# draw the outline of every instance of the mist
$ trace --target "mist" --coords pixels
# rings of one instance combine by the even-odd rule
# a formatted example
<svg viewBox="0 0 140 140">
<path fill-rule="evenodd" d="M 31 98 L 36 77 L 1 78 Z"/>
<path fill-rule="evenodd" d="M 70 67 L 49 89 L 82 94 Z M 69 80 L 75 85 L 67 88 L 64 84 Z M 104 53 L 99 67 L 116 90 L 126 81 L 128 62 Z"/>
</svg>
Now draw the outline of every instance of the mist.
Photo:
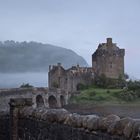
<svg viewBox="0 0 140 140">
<path fill-rule="evenodd" d="M 48 73 L 46 72 L 42 73 L 44 72 L 38 73 L 40 72 L 35 72 L 33 73 L 30 72 L 26 73 L 0 73 L 0 88 L 16 88 L 20 87 L 24 82 L 24 84 L 28 83 L 33 86 L 36 87 L 47 87 L 48 85 Z"/>
</svg>

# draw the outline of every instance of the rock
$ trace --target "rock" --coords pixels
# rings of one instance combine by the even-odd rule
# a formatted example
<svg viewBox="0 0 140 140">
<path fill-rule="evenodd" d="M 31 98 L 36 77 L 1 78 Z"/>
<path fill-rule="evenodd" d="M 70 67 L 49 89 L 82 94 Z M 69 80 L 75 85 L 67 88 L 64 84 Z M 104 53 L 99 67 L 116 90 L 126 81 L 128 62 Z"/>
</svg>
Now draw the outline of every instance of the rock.
<svg viewBox="0 0 140 140">
<path fill-rule="evenodd" d="M 42 114 L 44 113 L 44 109 L 43 108 L 39 108 L 41 109 L 37 109 L 39 110 L 35 112 L 37 113 L 35 114 L 36 118 L 40 120 L 41 118 L 42 120 Z"/>
<path fill-rule="evenodd" d="M 79 115 L 75 113 L 73 114 L 69 117 L 68 125 L 69 124 L 70 126 L 77 127 L 77 123 L 80 115 Z"/>
<path fill-rule="evenodd" d="M 81 115 L 75 113 L 71 115 L 70 114 L 68 121 L 69 123 L 68 124 L 74 127 L 80 127 L 78 128 L 82 127 L 82 125 L 84 117 L 85 116 Z"/>
<path fill-rule="evenodd" d="M 82 120 L 82 127 L 86 129 L 87 127 L 87 122 L 88 116 L 84 116 Z"/>
<path fill-rule="evenodd" d="M 75 113 L 73 114 L 67 114 L 66 117 L 64 124 L 70 125 L 71 126 L 80 128 L 83 127 L 85 129 L 89 128 L 87 129 L 89 130 L 96 130 L 97 128 L 97 119 L 100 118 L 94 115 L 88 115 L 84 116 L 86 115 L 80 115 Z"/>
<path fill-rule="evenodd" d="M 130 138 L 132 134 L 133 130 L 134 122 L 134 120 L 130 120 L 125 126 L 124 131 L 123 129 L 123 133 L 126 138 Z"/>
<path fill-rule="evenodd" d="M 140 140 L 140 120 L 134 120 L 133 128 L 132 133 L 131 140 Z"/>
<path fill-rule="evenodd" d="M 64 109 L 60 109 L 62 110 L 57 111 L 57 122 L 61 123 L 65 122 L 66 119 L 68 114 L 70 113 L 66 110 Z"/>
<path fill-rule="evenodd" d="M 56 122 L 57 120 L 57 114 L 56 109 L 49 109 L 46 113 L 46 120 L 50 122 Z"/>
<path fill-rule="evenodd" d="M 91 118 L 87 119 L 87 129 L 91 130 L 89 131 L 93 130 L 97 130 L 99 126 L 98 124 L 99 122 L 99 117 L 97 116 L 92 116 L 94 117 L 89 117 Z"/>
<path fill-rule="evenodd" d="M 64 122 L 64 124 L 69 125 L 71 125 L 71 120 L 72 114 L 67 114 L 66 118 Z"/>
<path fill-rule="evenodd" d="M 90 124 L 89 124 L 93 118 L 93 120 L 98 117 L 96 115 L 86 115 L 83 118 L 82 126 L 86 129 L 89 127 L 90 130 L 92 126 L 90 126 Z M 89 126 L 88 126 L 89 125 Z"/>
<path fill-rule="evenodd" d="M 115 134 L 115 126 L 117 122 L 114 122 L 108 127 L 107 132 L 112 135 Z"/>
<path fill-rule="evenodd" d="M 106 117 L 99 119 L 99 129 L 102 130 L 108 130 L 109 127 L 116 122 L 120 120 L 120 117 L 116 115 L 112 115 L 114 114 L 110 115 Z"/>
<path fill-rule="evenodd" d="M 79 117 L 77 121 L 77 127 L 81 128 L 83 123 L 84 116 L 83 115 L 79 115 Z"/>
<path fill-rule="evenodd" d="M 129 125 L 128 124 L 133 121 L 131 118 L 127 117 L 128 118 L 124 118 L 119 120 L 115 123 L 114 128 L 112 128 L 112 134 L 120 135 L 124 135 L 124 132 L 127 137 L 128 136 L 129 136 L 131 132 L 128 132 L 132 130 L 129 130 L 127 133 L 126 129 L 127 129 Z M 124 130 L 125 130 L 126 131 L 124 131 Z"/>
<path fill-rule="evenodd" d="M 48 109 L 47 109 L 42 113 L 41 118 L 43 121 L 47 120 L 47 115 Z"/>
</svg>

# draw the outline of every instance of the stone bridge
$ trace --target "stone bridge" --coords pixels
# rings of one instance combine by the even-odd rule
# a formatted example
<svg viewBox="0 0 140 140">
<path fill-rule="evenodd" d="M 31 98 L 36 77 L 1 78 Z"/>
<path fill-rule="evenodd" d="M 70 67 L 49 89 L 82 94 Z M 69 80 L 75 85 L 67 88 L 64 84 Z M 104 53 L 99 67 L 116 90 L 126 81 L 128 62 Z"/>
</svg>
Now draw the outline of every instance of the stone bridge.
<svg viewBox="0 0 140 140">
<path fill-rule="evenodd" d="M 43 106 L 47 108 L 58 108 L 62 107 L 67 104 L 68 104 L 68 100 L 70 96 L 70 94 L 65 92 L 65 91 L 58 89 L 39 88 L 16 88 L 12 89 L 1 89 L 0 92 L 0 108 L 4 108 L 8 109 L 9 107 L 8 102 L 9 104 L 10 98 L 32 98 L 33 106 L 33 108 L 39 107 Z"/>
<path fill-rule="evenodd" d="M 44 107 L 42 106 L 49 108 L 58 108 L 62 107 L 67 104 L 68 104 L 69 94 L 62 90 L 58 89 L 48 89 L 50 90 L 46 90 L 46 92 L 39 91 L 35 92 L 32 92 L 32 98 L 33 106 L 34 108 L 39 107 Z"/>
</svg>

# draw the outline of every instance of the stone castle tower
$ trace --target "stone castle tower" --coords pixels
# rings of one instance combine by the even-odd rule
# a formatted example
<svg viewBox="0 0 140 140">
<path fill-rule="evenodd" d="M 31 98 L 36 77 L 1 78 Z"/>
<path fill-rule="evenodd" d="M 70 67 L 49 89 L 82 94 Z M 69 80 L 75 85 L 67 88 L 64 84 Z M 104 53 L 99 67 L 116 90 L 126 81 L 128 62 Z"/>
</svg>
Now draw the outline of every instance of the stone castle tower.
<svg viewBox="0 0 140 140">
<path fill-rule="evenodd" d="M 124 76 L 124 60 L 125 50 L 123 49 L 119 49 L 121 48 L 117 47 L 116 43 L 112 43 L 112 38 L 107 38 L 107 42 L 105 43 L 103 43 L 99 44 L 99 45 L 96 51 L 93 53 L 92 58 L 92 66 L 94 69 L 97 76 L 99 76 L 103 74 L 107 77 L 109 78 L 118 79 L 120 75 L 121 76 Z"/>
</svg>

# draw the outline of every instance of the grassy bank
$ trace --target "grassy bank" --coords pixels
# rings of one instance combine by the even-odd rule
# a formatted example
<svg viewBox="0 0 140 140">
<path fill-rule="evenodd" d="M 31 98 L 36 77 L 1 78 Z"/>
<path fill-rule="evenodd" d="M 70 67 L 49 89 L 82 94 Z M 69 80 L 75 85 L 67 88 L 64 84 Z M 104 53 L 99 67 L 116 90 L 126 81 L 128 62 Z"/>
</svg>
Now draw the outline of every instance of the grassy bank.
<svg viewBox="0 0 140 140">
<path fill-rule="evenodd" d="M 105 104 L 136 104 L 140 103 L 140 100 L 139 96 L 135 95 L 133 92 L 122 89 L 111 89 L 95 88 L 88 88 L 90 89 L 82 90 L 80 94 L 72 97 L 70 100 L 71 103 L 82 104 L 86 103 L 87 104 L 100 104 L 98 105 Z"/>
</svg>

